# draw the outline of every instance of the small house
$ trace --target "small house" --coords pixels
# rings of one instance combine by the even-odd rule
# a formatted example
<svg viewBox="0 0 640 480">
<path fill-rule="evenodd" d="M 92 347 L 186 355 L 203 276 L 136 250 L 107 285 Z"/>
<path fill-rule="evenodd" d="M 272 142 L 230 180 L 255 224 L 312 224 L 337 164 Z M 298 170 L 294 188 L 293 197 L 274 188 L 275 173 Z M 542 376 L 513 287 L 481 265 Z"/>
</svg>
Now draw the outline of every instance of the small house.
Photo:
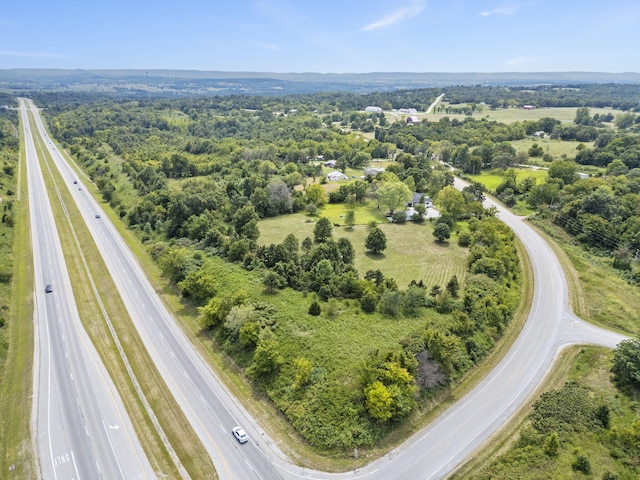
<svg viewBox="0 0 640 480">
<path fill-rule="evenodd" d="M 536 108 L 534 105 L 524 105 L 522 108 L 522 109 L 527 110 L 532 110 Z"/>
<path fill-rule="evenodd" d="M 330 181 L 344 181 L 349 180 L 347 176 L 341 172 L 337 171 L 332 171 L 326 175 L 327 180 Z"/>
<path fill-rule="evenodd" d="M 406 121 L 407 125 L 412 125 L 421 123 L 418 117 L 414 115 L 411 115 L 407 117 Z"/>
<path fill-rule="evenodd" d="M 433 208 L 433 203 L 431 198 L 427 196 L 423 193 L 413 193 L 412 198 L 408 206 L 412 208 L 421 203 L 425 205 L 425 208 Z"/>
<path fill-rule="evenodd" d="M 335 168 L 337 164 L 337 161 L 332 159 L 325 162 L 324 161 L 324 166 L 327 167 L 331 168 Z"/>
</svg>

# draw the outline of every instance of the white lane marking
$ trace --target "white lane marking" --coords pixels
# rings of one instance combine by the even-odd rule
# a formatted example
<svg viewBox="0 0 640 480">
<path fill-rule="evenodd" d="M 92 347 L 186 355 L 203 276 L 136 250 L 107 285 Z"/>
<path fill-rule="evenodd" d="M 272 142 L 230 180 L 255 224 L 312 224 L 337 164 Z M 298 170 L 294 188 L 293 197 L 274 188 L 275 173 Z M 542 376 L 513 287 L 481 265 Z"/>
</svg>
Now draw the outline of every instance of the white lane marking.
<svg viewBox="0 0 640 480">
<path fill-rule="evenodd" d="M 126 480 L 126 478 L 123 472 L 111 440 L 106 425 L 103 418 L 102 420 L 101 418 L 105 433 L 110 446 L 117 466 L 121 476 L 124 480 Z M 111 425 L 108 427 L 112 428 Z M 117 425 L 115 426 L 119 428 Z"/>
</svg>

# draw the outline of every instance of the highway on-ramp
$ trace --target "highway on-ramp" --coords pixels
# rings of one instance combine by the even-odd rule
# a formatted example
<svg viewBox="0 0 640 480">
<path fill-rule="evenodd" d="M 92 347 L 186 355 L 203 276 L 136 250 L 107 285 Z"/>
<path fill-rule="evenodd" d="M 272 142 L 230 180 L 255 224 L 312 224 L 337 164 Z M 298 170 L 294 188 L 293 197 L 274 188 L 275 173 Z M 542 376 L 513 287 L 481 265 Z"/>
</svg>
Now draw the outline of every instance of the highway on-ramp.
<svg viewBox="0 0 640 480">
<path fill-rule="evenodd" d="M 98 204 L 85 190 L 74 195 L 80 210 L 87 220 L 92 234 L 149 353 L 213 460 L 221 479 L 241 479 L 258 478 L 266 480 L 281 478 L 345 479 L 350 478 L 385 479 L 443 479 L 497 431 L 532 394 L 552 365 L 562 348 L 570 344 L 585 343 L 614 347 L 626 337 L 589 325 L 573 315 L 568 305 L 567 287 L 563 271 L 551 248 L 523 219 L 498 206 L 498 217 L 514 230 L 529 254 L 534 272 L 535 284 L 531 311 L 519 337 L 507 354 L 491 373 L 470 392 L 428 426 L 380 459 L 348 472 L 337 474 L 314 471 L 290 463 L 271 439 L 228 392 L 211 369 L 200 357 L 159 299 L 133 255 Z M 52 142 L 46 143 L 65 181 L 70 184 L 77 179 L 76 173 Z M 231 427 L 241 423 L 251 438 L 247 444 L 239 445 L 231 436 Z M 39 114 L 35 114 L 41 134 L 46 135 Z M 461 189 L 464 182 L 457 180 L 456 186 Z"/>
<path fill-rule="evenodd" d="M 117 392 L 81 323 L 77 310 L 53 214 L 40 168 L 24 100 L 19 100 L 25 143 L 35 281 L 34 299 L 35 344 L 34 393 L 34 425 L 41 477 L 47 479 L 150 479 L 156 477 L 143 451 Z"/>
</svg>

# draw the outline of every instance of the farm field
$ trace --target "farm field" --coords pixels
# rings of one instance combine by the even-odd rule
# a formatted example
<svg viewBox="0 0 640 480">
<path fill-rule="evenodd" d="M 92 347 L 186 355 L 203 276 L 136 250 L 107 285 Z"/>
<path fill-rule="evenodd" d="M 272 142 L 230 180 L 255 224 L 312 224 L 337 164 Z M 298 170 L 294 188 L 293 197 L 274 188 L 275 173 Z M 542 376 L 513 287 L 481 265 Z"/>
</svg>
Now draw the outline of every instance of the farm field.
<svg viewBox="0 0 640 480">
<path fill-rule="evenodd" d="M 401 288 L 406 288 L 411 280 L 422 281 L 429 287 L 435 285 L 444 286 L 455 273 L 462 283 L 466 273 L 466 262 L 467 250 L 458 246 L 453 233 L 450 243 L 437 244 L 432 236 L 433 228 L 432 223 L 416 224 L 409 222 L 402 225 L 389 223 L 374 217 L 387 237 L 387 248 L 381 255 L 372 255 L 365 252 L 364 244 L 367 235 L 366 226 L 366 208 L 361 208 L 356 214 L 357 225 L 352 229 L 344 226 L 333 228 L 333 236 L 337 239 L 343 237 L 350 240 L 356 252 L 355 267 L 361 275 L 372 269 L 380 269 L 385 276 L 393 277 Z M 307 236 L 313 238 L 314 223 L 307 222 L 310 217 L 300 213 L 264 219 L 258 223 L 260 231 L 259 244 L 281 243 L 288 234 L 294 233 L 300 242 Z M 333 205 L 328 205 L 315 220 L 326 215 L 332 222 L 336 221 L 335 214 L 330 213 Z M 343 205 L 337 206 L 344 210 Z"/>
<path fill-rule="evenodd" d="M 529 120 L 536 121 L 546 117 L 554 118 L 564 123 L 572 123 L 575 118 L 577 107 L 568 107 L 538 108 L 531 110 L 525 110 L 521 108 L 514 108 L 490 110 L 488 107 L 484 107 L 481 112 L 476 111 L 471 117 L 478 119 L 484 118 L 508 124 L 516 122 Z M 467 115 L 455 114 L 445 114 L 444 109 L 450 104 L 446 103 L 442 103 L 442 111 L 433 113 L 428 115 L 422 114 L 418 114 L 419 119 L 426 118 L 431 121 L 437 121 L 444 117 L 464 119 Z M 590 108 L 589 110 L 591 115 L 612 113 L 614 116 L 622 112 L 611 108 Z M 453 109 L 462 105 L 451 105 Z"/>
</svg>

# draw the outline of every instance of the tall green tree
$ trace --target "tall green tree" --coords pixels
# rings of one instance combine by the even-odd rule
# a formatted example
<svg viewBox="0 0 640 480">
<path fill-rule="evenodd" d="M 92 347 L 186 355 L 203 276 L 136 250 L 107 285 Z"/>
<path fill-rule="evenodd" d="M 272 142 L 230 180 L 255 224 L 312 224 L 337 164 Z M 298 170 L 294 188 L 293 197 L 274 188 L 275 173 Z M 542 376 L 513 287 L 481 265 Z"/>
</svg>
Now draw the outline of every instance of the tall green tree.
<svg viewBox="0 0 640 480">
<path fill-rule="evenodd" d="M 396 209 L 403 208 L 409 202 L 412 193 L 404 182 L 396 181 L 391 181 L 389 182 L 385 182 L 378 188 L 377 193 L 379 204 L 381 205 L 392 214 Z"/>
<path fill-rule="evenodd" d="M 365 248 L 369 251 L 375 254 L 381 253 L 385 250 L 387 245 L 387 241 L 386 236 L 382 230 L 376 226 L 376 227 L 370 230 L 368 235 L 365 241 Z"/>
<path fill-rule="evenodd" d="M 355 225 L 355 211 L 352 209 L 350 209 L 346 211 L 345 218 L 345 224 L 351 228 Z"/>
<path fill-rule="evenodd" d="M 325 217 L 321 217 L 316 224 L 314 228 L 314 240 L 319 243 L 325 242 L 327 240 L 332 237 L 332 227 L 331 223 L 329 219 Z"/>
<path fill-rule="evenodd" d="M 446 186 L 439 192 L 434 200 L 434 202 L 439 208 L 442 214 L 447 216 L 456 221 L 460 218 L 465 211 L 465 201 L 461 192 L 453 187 L 449 186 Z"/>
<path fill-rule="evenodd" d="M 326 204 L 328 200 L 327 194 L 322 186 L 314 183 L 314 184 L 308 186 L 306 190 L 306 198 L 308 202 L 316 206 L 316 207 L 320 207 Z"/>
</svg>

